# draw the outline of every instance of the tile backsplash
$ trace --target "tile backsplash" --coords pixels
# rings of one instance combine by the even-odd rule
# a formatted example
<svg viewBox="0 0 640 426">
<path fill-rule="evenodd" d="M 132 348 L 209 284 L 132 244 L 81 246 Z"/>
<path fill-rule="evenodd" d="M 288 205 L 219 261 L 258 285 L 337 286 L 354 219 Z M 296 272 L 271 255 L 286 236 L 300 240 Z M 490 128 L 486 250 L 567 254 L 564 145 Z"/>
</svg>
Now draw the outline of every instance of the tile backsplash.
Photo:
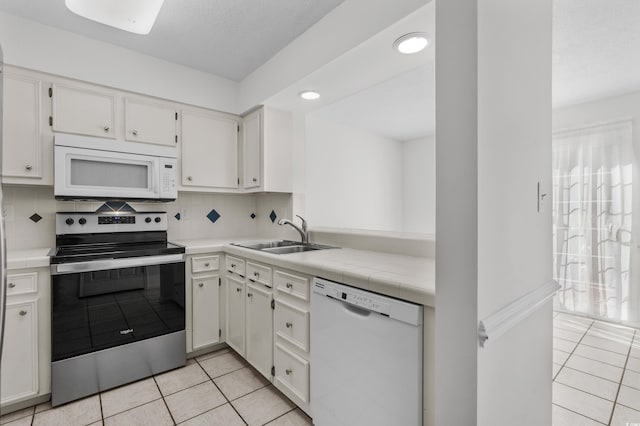
<svg viewBox="0 0 640 426">
<path fill-rule="evenodd" d="M 138 211 L 166 211 L 168 215 L 168 240 L 237 237 L 259 237 L 296 238 L 296 234 L 272 221 L 270 217 L 272 211 L 278 218 L 292 218 L 292 194 L 269 193 L 263 194 L 220 194 L 180 192 L 177 201 L 169 203 L 129 203 Z M 56 201 L 53 196 L 53 187 L 5 186 L 3 214 L 6 222 L 8 250 L 15 250 L 55 246 L 55 212 L 60 211 L 95 211 L 104 203 L 90 202 Z"/>
</svg>

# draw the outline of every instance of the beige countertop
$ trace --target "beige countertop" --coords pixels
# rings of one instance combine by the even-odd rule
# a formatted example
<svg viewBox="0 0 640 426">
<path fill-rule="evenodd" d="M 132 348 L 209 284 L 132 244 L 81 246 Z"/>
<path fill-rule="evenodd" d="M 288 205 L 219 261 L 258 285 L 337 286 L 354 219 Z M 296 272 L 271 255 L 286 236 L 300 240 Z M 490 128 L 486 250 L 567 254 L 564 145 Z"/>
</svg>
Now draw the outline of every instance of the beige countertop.
<svg viewBox="0 0 640 426">
<path fill-rule="evenodd" d="M 357 249 L 341 248 L 286 254 L 275 254 L 229 245 L 233 242 L 252 241 L 262 241 L 258 239 L 244 239 L 231 238 L 223 239 L 178 240 L 174 242 L 185 246 L 187 254 L 197 254 L 215 252 L 222 252 L 270 264 L 279 267 L 327 279 L 431 307 L 435 307 L 435 259 L 431 258 L 386 253 Z"/>
<path fill-rule="evenodd" d="M 47 247 L 48 248 L 39 248 L 19 250 L 9 250 L 7 253 L 7 269 L 11 270 L 32 268 L 47 267 L 51 263 L 48 254 L 51 248 Z"/>
</svg>

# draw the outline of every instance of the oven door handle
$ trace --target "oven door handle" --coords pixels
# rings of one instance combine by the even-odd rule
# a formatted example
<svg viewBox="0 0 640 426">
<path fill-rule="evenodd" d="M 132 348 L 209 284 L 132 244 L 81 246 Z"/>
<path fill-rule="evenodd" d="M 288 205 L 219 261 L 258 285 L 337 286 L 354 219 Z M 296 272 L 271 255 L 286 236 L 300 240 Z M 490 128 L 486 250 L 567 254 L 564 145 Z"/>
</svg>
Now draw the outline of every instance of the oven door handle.
<svg viewBox="0 0 640 426">
<path fill-rule="evenodd" d="M 146 256 L 131 258 L 122 258 L 82 262 L 57 264 L 51 265 L 51 275 L 60 275 L 87 272 L 105 270 L 110 270 L 142 266 L 146 266 L 184 262 L 185 254 L 174 254 L 172 255 Z"/>
</svg>

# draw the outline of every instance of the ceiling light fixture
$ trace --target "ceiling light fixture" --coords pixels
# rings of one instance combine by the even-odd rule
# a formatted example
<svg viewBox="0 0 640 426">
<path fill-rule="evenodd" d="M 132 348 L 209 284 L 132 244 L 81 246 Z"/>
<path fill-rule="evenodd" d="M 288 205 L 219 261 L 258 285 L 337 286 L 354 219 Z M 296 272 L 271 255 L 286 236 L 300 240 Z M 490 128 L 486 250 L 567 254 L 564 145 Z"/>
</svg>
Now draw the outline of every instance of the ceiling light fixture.
<svg viewBox="0 0 640 426">
<path fill-rule="evenodd" d="M 303 91 L 299 93 L 299 95 L 302 99 L 307 100 L 315 100 L 319 98 L 320 96 L 321 95 L 317 92 L 308 90 L 307 91 Z"/>
<path fill-rule="evenodd" d="M 68 9 L 79 16 L 122 30 L 137 34 L 144 35 L 149 34 L 155 22 L 164 0 L 65 0 L 65 4 Z"/>
<path fill-rule="evenodd" d="M 405 54 L 411 54 L 419 52 L 426 48 L 430 44 L 426 33 L 422 32 L 415 32 L 404 35 L 396 40 L 393 44 L 393 48 L 399 52 Z"/>
</svg>

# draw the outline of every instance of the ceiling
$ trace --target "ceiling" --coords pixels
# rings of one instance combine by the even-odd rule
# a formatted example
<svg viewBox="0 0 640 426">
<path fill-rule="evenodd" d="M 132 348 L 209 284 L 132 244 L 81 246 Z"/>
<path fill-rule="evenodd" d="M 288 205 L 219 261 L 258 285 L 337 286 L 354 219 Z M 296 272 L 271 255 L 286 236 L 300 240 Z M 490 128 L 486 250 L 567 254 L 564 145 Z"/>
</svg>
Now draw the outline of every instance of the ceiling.
<svg viewBox="0 0 640 426">
<path fill-rule="evenodd" d="M 271 1 L 249 0 L 165 0 L 151 33 L 143 36 L 125 32 L 85 19 L 74 14 L 65 7 L 64 0 L 0 0 L 1 11 L 116 45 L 239 82 L 345 0 L 279 0 Z"/>
</svg>

